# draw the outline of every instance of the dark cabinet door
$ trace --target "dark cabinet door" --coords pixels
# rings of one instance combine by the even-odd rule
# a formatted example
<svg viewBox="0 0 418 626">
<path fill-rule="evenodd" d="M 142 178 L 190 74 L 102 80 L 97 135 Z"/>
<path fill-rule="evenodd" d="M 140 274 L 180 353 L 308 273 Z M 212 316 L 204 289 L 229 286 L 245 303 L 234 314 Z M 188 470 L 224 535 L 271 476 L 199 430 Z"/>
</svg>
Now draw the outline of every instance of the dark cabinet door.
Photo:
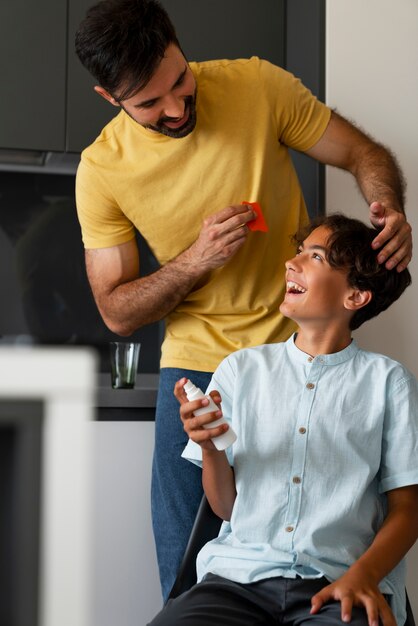
<svg viewBox="0 0 418 626">
<path fill-rule="evenodd" d="M 86 10 L 94 2 L 87 0 L 0 0 L 0 74 L 2 86 L 2 96 L 0 100 L 0 148 L 16 150 L 33 150 L 59 152 L 79 152 L 94 139 L 100 130 L 117 111 L 93 92 L 94 81 L 79 63 L 74 51 L 74 33 Z"/>
<path fill-rule="evenodd" d="M 65 149 L 65 109 L 67 28 L 66 23 L 67 5 L 66 0 L 0 0 L 0 71 L 1 87 L 0 110 L 0 148 L 61 151 Z"/>
<path fill-rule="evenodd" d="M 211 59 L 261 57 L 279 65 L 284 65 L 285 59 L 285 0 L 264 0 L 257 2 L 249 0 L 161 0 L 176 26 L 178 37 L 184 52 L 189 60 L 200 61 Z"/>
</svg>

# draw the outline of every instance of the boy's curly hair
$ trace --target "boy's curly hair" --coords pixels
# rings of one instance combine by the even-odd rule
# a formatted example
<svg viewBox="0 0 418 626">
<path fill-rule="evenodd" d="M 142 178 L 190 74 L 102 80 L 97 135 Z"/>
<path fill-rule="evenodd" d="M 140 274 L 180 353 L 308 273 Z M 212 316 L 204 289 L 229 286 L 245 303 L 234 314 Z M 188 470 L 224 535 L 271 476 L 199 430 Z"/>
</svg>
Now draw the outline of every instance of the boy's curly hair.
<svg viewBox="0 0 418 626">
<path fill-rule="evenodd" d="M 321 225 L 331 231 L 327 242 L 328 248 L 326 259 L 332 268 L 347 270 L 347 282 L 351 287 L 364 291 L 369 290 L 372 295 L 371 301 L 362 308 L 355 312 L 350 321 L 350 327 L 353 331 L 365 322 L 388 308 L 393 302 L 397 300 L 412 281 L 408 268 L 400 272 L 395 269 L 389 270 L 384 265 L 377 262 L 377 251 L 372 248 L 371 243 L 378 233 L 377 229 L 368 226 L 359 220 L 337 213 L 315 218 L 304 228 L 294 235 L 293 239 L 297 245 L 301 244 L 311 232 Z"/>
</svg>

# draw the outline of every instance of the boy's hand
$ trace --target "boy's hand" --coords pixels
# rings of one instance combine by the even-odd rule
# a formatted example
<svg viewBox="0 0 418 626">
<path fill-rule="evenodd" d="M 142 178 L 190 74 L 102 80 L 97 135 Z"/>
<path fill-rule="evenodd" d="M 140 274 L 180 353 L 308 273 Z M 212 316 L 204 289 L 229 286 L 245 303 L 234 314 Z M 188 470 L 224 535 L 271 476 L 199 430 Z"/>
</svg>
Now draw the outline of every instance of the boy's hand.
<svg viewBox="0 0 418 626">
<path fill-rule="evenodd" d="M 224 433 L 228 429 L 228 425 L 224 424 L 214 428 L 205 429 L 203 425 L 219 419 L 222 415 L 222 411 L 219 409 L 215 412 L 209 412 L 199 416 L 194 416 L 194 411 L 208 405 L 209 401 L 205 398 L 200 399 L 189 402 L 186 395 L 184 388 L 187 378 L 182 378 L 175 384 L 174 391 L 175 396 L 181 404 L 180 411 L 180 416 L 183 423 L 184 429 L 190 439 L 201 446 L 203 449 L 212 450 L 217 450 L 211 439 L 212 438 Z M 213 391 L 209 394 L 216 404 L 220 406 L 221 400 L 220 394 L 217 391 Z"/>
<path fill-rule="evenodd" d="M 311 614 L 318 613 L 321 607 L 330 600 L 341 601 L 341 620 L 346 623 L 350 622 L 352 613 L 353 606 L 362 606 L 366 610 L 369 626 L 379 626 L 379 617 L 384 626 L 396 626 L 396 622 L 392 612 L 384 597 L 379 590 L 377 584 L 363 571 L 358 568 L 351 567 L 350 570 L 335 582 L 325 587 L 311 599 Z"/>
</svg>

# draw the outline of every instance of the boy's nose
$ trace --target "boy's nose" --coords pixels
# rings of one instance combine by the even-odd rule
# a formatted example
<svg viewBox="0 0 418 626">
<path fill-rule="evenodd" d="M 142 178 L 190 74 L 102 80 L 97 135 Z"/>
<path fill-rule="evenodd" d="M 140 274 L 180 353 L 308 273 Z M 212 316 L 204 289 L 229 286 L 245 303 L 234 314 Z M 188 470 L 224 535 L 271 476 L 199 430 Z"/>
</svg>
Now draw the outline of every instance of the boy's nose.
<svg viewBox="0 0 418 626">
<path fill-rule="evenodd" d="M 285 262 L 285 266 L 287 270 L 291 270 L 289 269 L 295 270 L 297 266 L 297 258 L 296 256 L 290 259 Z"/>
</svg>

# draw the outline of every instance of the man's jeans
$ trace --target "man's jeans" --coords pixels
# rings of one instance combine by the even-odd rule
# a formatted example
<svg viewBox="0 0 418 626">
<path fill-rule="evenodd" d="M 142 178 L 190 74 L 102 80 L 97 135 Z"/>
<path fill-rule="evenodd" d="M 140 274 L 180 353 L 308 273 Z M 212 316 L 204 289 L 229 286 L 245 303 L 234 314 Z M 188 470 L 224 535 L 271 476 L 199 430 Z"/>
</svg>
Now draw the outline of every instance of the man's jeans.
<svg viewBox="0 0 418 626">
<path fill-rule="evenodd" d="M 174 583 L 179 566 L 184 553 L 202 495 L 201 469 L 190 462 L 181 458 L 181 454 L 186 446 L 188 439 L 179 415 L 179 403 L 173 394 L 174 384 L 182 377 L 188 378 L 205 392 L 213 373 L 171 368 L 162 368 L 160 374 L 160 381 L 156 409 L 155 444 L 152 473 L 152 483 L 151 498 L 153 526 L 163 598 L 165 603 Z"/>
</svg>

